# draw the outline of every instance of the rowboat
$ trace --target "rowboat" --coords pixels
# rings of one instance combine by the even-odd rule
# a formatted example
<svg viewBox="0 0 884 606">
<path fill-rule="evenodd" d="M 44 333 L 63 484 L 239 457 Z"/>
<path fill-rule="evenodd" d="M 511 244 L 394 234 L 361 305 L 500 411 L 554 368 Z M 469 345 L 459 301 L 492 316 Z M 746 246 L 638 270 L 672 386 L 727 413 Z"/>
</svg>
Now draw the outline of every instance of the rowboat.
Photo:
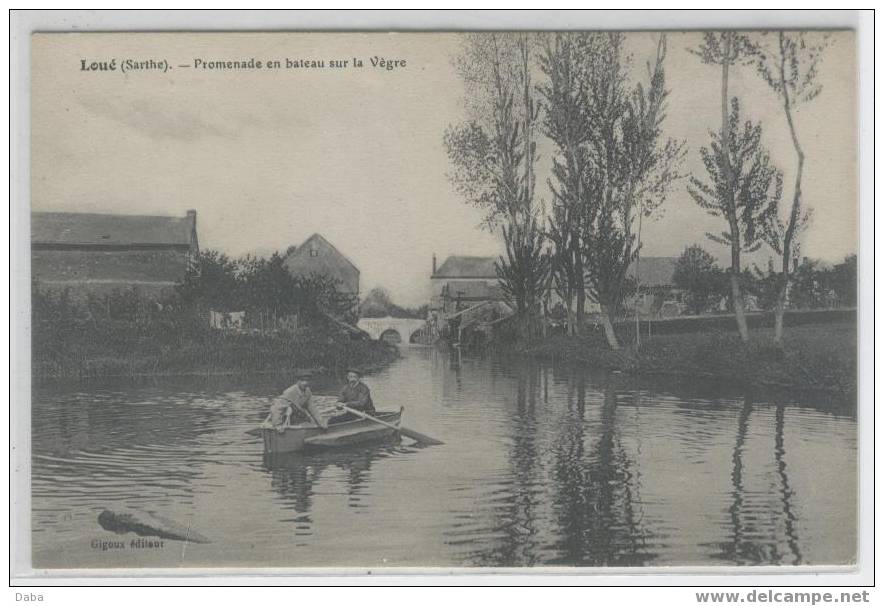
<svg viewBox="0 0 884 606">
<path fill-rule="evenodd" d="M 310 423 L 285 426 L 280 430 L 264 424 L 259 428 L 263 441 L 265 454 L 276 454 L 316 449 L 339 448 L 387 439 L 398 433 L 404 408 L 398 411 L 376 412 L 373 416 L 388 425 L 383 425 L 367 419 L 358 419 L 329 425 L 326 431 Z"/>
</svg>

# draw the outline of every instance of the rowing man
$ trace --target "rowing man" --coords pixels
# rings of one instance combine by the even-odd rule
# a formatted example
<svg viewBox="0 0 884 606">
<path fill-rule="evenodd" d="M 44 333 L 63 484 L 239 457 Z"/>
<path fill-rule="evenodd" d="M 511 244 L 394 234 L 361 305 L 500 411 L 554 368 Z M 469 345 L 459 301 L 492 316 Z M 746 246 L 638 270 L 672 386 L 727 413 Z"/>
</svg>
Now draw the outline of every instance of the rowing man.
<svg viewBox="0 0 884 606">
<path fill-rule="evenodd" d="M 361 380 L 360 373 L 356 370 L 349 370 L 347 374 L 347 383 L 343 389 L 338 400 L 339 406 L 345 406 L 364 413 L 370 414 L 374 414 L 375 410 L 369 388 Z M 334 417 L 329 421 L 332 423 L 338 423 L 360 418 L 349 412 Z"/>
<path fill-rule="evenodd" d="M 299 415 L 311 420 L 319 427 L 326 429 L 328 424 L 313 403 L 308 381 L 304 378 L 300 378 L 293 385 L 286 389 L 280 397 L 276 399 L 271 407 L 271 421 L 274 426 L 291 424 L 293 415 L 297 411 Z M 280 415 L 280 407 L 285 407 L 284 414 Z M 284 416 L 283 423 L 279 424 L 280 416 Z M 274 418 L 274 410 L 278 411 Z"/>
</svg>

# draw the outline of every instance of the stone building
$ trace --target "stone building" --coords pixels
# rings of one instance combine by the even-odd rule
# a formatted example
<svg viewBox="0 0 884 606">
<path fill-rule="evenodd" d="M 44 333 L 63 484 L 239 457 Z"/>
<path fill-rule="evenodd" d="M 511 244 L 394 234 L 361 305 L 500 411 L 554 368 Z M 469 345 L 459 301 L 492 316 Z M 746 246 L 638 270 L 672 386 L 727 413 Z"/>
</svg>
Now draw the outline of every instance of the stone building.
<svg viewBox="0 0 884 606">
<path fill-rule="evenodd" d="M 298 247 L 290 249 L 284 260 L 284 265 L 293 276 L 307 278 L 313 275 L 322 275 L 339 281 L 339 290 L 344 293 L 353 297 L 358 301 L 359 291 L 360 271 L 355 265 L 326 239 L 318 233 L 309 237 Z"/>
<path fill-rule="evenodd" d="M 83 298 L 90 294 L 101 296 L 117 291 L 135 289 L 143 298 L 156 299 L 168 294 L 184 280 L 189 264 L 199 252 L 196 224 L 196 211 L 190 210 L 182 217 L 53 212 L 32 212 L 31 217 L 31 274 L 41 289 L 56 291 L 67 290 L 73 298 Z"/>
<path fill-rule="evenodd" d="M 495 267 L 496 257 L 461 256 L 453 255 L 446 259 L 442 265 L 437 268 L 435 255 L 433 259 L 433 271 L 431 277 L 431 297 L 430 310 L 448 314 L 454 313 L 487 301 L 500 301 L 504 299 Z"/>
</svg>

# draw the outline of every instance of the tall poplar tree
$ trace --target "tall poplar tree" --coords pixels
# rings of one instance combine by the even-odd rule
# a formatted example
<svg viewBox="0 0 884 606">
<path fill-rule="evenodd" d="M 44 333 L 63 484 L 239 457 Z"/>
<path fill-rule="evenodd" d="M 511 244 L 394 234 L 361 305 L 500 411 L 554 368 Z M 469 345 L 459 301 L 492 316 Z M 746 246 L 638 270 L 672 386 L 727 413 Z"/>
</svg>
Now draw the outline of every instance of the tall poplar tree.
<svg viewBox="0 0 884 606">
<path fill-rule="evenodd" d="M 721 72 L 720 98 L 721 120 L 718 142 L 721 148 L 726 150 L 731 149 L 731 132 L 729 82 L 731 66 L 746 62 L 753 53 L 753 46 L 746 36 L 734 31 L 706 32 L 698 48 L 689 50 L 700 58 L 703 63 L 720 66 Z M 719 155 L 721 164 L 716 167 L 720 174 L 713 177 L 721 191 L 716 194 L 719 198 L 718 203 L 724 217 L 728 223 L 728 233 L 721 239 L 730 244 L 731 256 L 730 278 L 733 304 L 740 337 L 745 343 L 749 339 L 747 323 L 745 317 L 745 308 L 740 284 L 741 266 L 741 253 L 745 248 L 741 240 L 741 230 L 740 221 L 737 211 L 736 190 L 739 186 L 736 173 L 731 164 L 730 154 L 724 153 Z M 704 164 L 708 160 L 704 157 Z"/>
<path fill-rule="evenodd" d="M 797 160 L 791 205 L 785 222 L 779 215 L 772 217 L 765 230 L 765 239 L 772 249 L 780 255 L 782 264 L 779 280 L 779 292 L 775 308 L 775 323 L 774 340 L 777 345 L 782 345 L 784 312 L 789 294 L 793 258 L 797 256 L 800 234 L 811 218 L 810 208 L 805 204 L 802 189 L 802 180 L 805 162 L 805 154 L 799 140 L 795 119 L 795 115 L 800 105 L 811 101 L 819 95 L 822 89 L 817 77 L 818 69 L 827 40 L 826 35 L 819 33 L 789 32 L 781 31 L 760 35 L 760 41 L 755 50 L 756 63 L 759 75 L 777 95 L 782 105 Z"/>
</svg>

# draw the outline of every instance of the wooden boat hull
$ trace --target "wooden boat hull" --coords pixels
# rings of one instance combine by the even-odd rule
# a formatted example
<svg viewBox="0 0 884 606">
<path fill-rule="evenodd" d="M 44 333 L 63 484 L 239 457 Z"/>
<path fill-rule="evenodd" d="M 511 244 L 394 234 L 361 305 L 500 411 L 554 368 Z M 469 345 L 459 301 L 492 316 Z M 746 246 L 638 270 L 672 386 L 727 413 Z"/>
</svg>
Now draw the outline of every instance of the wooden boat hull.
<svg viewBox="0 0 884 606">
<path fill-rule="evenodd" d="M 262 427 L 261 432 L 265 454 L 276 454 L 328 448 L 344 448 L 358 444 L 383 440 L 392 437 L 397 431 L 369 420 L 357 419 L 352 421 L 330 425 L 328 430 L 324 431 L 312 425 L 297 425 L 287 427 L 281 432 L 273 428 Z M 378 412 L 374 416 L 398 427 L 400 423 L 402 411 Z"/>
</svg>

